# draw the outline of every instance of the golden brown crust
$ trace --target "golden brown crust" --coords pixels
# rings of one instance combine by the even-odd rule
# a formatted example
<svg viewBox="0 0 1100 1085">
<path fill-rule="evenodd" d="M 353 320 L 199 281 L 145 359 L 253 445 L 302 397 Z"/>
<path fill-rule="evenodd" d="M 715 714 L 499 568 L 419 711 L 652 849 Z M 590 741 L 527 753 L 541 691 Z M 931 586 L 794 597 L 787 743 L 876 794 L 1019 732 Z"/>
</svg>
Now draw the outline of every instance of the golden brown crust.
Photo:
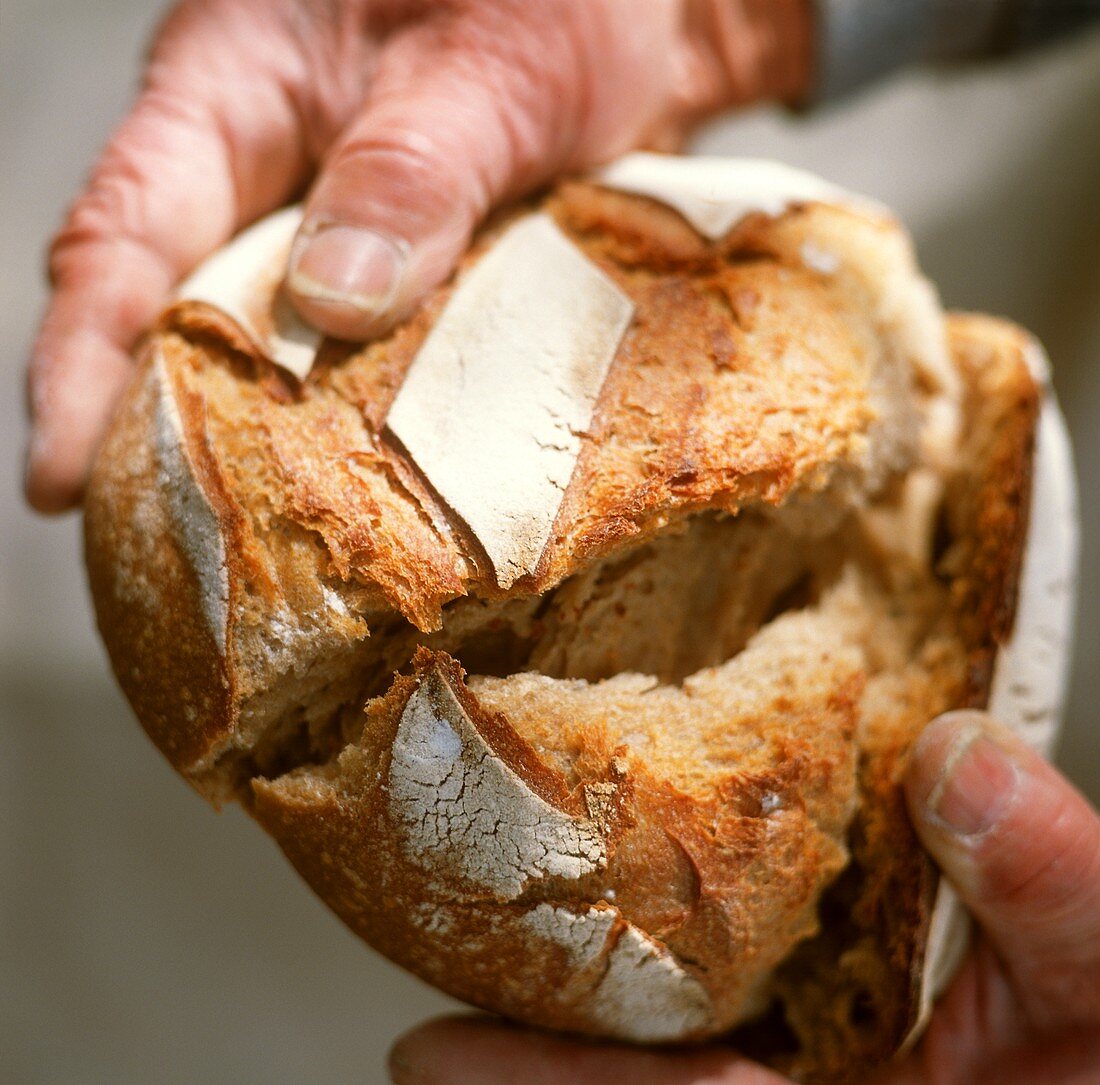
<svg viewBox="0 0 1100 1085">
<path fill-rule="evenodd" d="M 412 680 L 399 676 L 389 694 L 371 704 L 361 739 L 321 773 L 307 768 L 276 781 L 254 780 L 255 814 L 286 851 L 301 874 L 356 930 L 389 956 L 467 1001 L 535 1023 L 599 1034 L 631 1027 L 629 1021 L 602 1016 L 625 1012 L 598 984 L 567 984 L 563 994 L 548 992 L 571 972 L 567 944 L 535 935 L 546 910 L 581 915 L 593 909 L 672 952 L 677 983 L 699 997 L 700 1012 L 684 1035 L 636 1033 L 638 1039 L 688 1038 L 720 1030 L 758 996 L 757 984 L 792 944 L 814 929 L 813 901 L 845 860 L 831 833 L 849 818 L 854 775 L 852 738 L 859 684 L 850 660 L 815 659 L 816 680 L 796 692 L 796 672 L 809 664 L 802 653 L 770 661 L 771 679 L 792 691 L 762 718 L 751 705 L 737 719 L 723 703 L 728 731 L 743 736 L 737 770 L 717 777 L 712 787 L 685 789 L 620 741 L 607 711 L 605 691 L 535 684 L 522 691 L 470 692 L 460 668 L 445 654 L 420 652 Z M 421 815 L 430 827 L 407 823 L 407 772 L 428 773 L 423 751 L 411 768 L 407 756 L 411 696 L 426 689 L 437 721 L 449 718 L 435 690 L 444 681 L 497 761 L 516 774 L 507 793 L 479 776 L 481 763 L 470 738 L 441 777 L 440 793 L 461 773 L 462 785 L 445 811 L 425 798 Z M 540 802 L 592 826 L 600 854 L 570 877 L 541 857 L 555 845 L 553 819 L 543 807 L 537 841 L 517 830 L 538 812 Z M 568 777 L 531 744 L 532 725 L 559 733 L 555 745 L 577 743 Z M 718 677 L 697 680 L 690 695 L 680 694 L 685 727 L 707 715 L 708 683 L 718 685 Z M 521 941 L 528 956 L 523 984 L 502 986 L 499 956 Z M 676 708 L 672 695 L 656 700 L 651 693 L 635 697 L 635 726 L 647 711 L 666 724 Z M 473 878 L 463 855 L 472 838 L 493 869 Z M 380 886 L 397 904 L 380 912 L 366 886 Z M 529 716 L 489 711 L 500 696 Z M 631 697 L 620 693 L 616 711 L 631 713 Z M 491 821 L 491 835 L 477 840 L 480 819 Z M 572 732 L 557 726 L 556 712 L 572 724 Z M 522 884 L 512 885 L 514 868 L 523 870 Z"/>
<path fill-rule="evenodd" d="M 636 305 L 538 569 L 504 602 L 478 543 L 384 431 L 385 412 L 452 288 L 443 288 L 395 334 L 356 351 L 329 343 L 311 380 L 299 387 L 245 352 L 200 310 L 181 310 L 156 334 L 94 471 L 86 517 L 88 563 L 99 622 L 120 680 L 145 728 L 174 764 L 213 799 L 239 792 L 317 892 L 372 945 L 434 983 L 476 1004 L 543 1025 L 649 1041 L 709 1036 L 777 1001 L 786 1016 L 779 1041 L 759 1053 L 809 1082 L 853 1081 L 895 1049 L 912 1022 L 935 875 L 908 828 L 898 786 L 909 744 L 929 717 L 948 707 L 985 703 L 995 649 L 1011 627 L 1038 395 L 1021 359 L 1022 333 L 979 317 L 951 321 L 953 351 L 968 392 L 963 465 L 948 489 L 938 579 L 871 557 L 850 511 L 912 459 L 912 421 L 889 379 L 906 383 L 920 328 L 899 331 L 899 310 L 918 284 L 903 237 L 891 222 L 817 204 L 745 220 L 718 242 L 707 243 L 673 212 L 645 200 L 575 183 L 552 194 L 545 209 Z M 709 726 L 702 707 L 677 707 L 684 660 L 668 662 L 664 686 L 605 697 L 601 687 L 468 682 L 450 653 L 500 634 L 520 639 L 519 662 L 568 608 L 571 588 L 641 554 L 647 540 L 693 530 L 691 515 L 782 506 L 782 516 L 816 531 L 822 553 L 790 567 L 754 602 L 750 625 L 786 608 L 819 615 L 844 651 L 784 672 L 759 703 L 745 674 Z M 640 721 L 660 703 L 660 731 L 698 732 L 696 747 L 634 754 L 622 704 Z M 485 801 L 453 814 L 473 826 L 472 843 L 423 797 L 450 787 L 442 762 L 460 751 L 462 787 Z M 839 271 L 816 271 L 804 247 L 825 238 L 847 256 Z M 904 662 L 875 660 L 875 635 L 895 639 Z M 734 742 L 722 761 L 723 733 L 759 742 L 759 764 Z M 810 601 L 784 603 L 804 570 L 814 584 Z M 558 677 L 612 669 L 605 656 Z M 500 233 L 506 215 L 476 245 L 471 261 Z M 363 721 L 346 711 L 376 693 Z M 807 638 L 817 618 L 791 622 Z M 478 829 L 486 809 L 502 816 Z"/>
<path fill-rule="evenodd" d="M 170 521 L 167 508 L 154 497 L 158 489 L 169 484 L 160 464 L 154 430 L 159 390 L 155 380 L 136 381 L 125 396 L 97 463 L 85 506 L 86 559 L 99 628 L 116 667 L 116 673 L 145 729 L 174 765 L 187 767 L 230 733 L 235 722 L 234 674 L 217 647 L 218 636 L 205 617 L 201 584 L 190 555 Z"/>
<path fill-rule="evenodd" d="M 926 583 L 896 584 L 880 603 L 912 606 L 922 646 L 902 673 L 851 673 L 850 688 L 803 652 L 801 674 L 825 677 L 833 699 L 807 688 L 802 707 L 779 697 L 770 713 L 794 712 L 784 729 L 785 756 L 763 748 L 758 763 L 740 747 L 733 775 L 710 768 L 697 785 L 686 767 L 674 786 L 675 759 L 650 746 L 644 758 L 617 742 L 623 735 L 599 706 L 611 702 L 637 732 L 645 717 L 624 687 L 604 699 L 599 686 L 567 687 L 536 677 L 480 680 L 472 694 L 449 656 L 422 654 L 412 677 L 398 677 L 388 695 L 372 704 L 361 737 L 329 768 L 303 769 L 278 781 L 255 780 L 256 814 L 314 889 L 377 949 L 460 998 L 526 1021 L 604 1035 L 611 1026 L 593 1010 L 594 979 L 576 979 L 570 954 L 533 939 L 523 917 L 537 907 L 599 908 L 668 949 L 709 998 L 708 1019 L 696 1023 L 696 1035 L 711 1034 L 742 1014 L 758 992 L 744 992 L 746 951 L 759 931 L 767 948 L 784 944 L 775 926 L 782 894 L 815 902 L 821 881 L 833 882 L 821 905 L 822 932 L 803 941 L 782 967 L 770 992 L 787 1018 L 781 1027 L 755 1022 L 734 1033 L 733 1041 L 803 1081 L 834 1085 L 859 1081 L 891 1056 L 912 1025 L 936 874 L 908 825 L 899 783 L 910 744 L 930 717 L 950 708 L 983 703 L 988 693 L 986 655 L 1011 624 L 1014 560 L 1026 533 L 1027 480 L 1038 393 L 1022 359 L 1023 338 L 1002 325 L 962 317 L 952 327 L 952 340 L 967 389 L 967 438 L 946 503 L 938 595 Z M 610 860 L 597 872 L 574 879 L 546 879 L 509 901 L 447 877 L 440 889 L 398 845 L 403 835 L 385 812 L 390 753 L 403 708 L 430 668 L 441 667 L 466 710 L 505 762 L 545 800 L 577 816 L 587 808 L 579 798 L 586 784 L 607 784 L 614 798 L 602 827 Z M 815 783 L 835 793 L 825 769 L 844 748 L 857 717 L 860 722 L 859 806 L 847 837 L 853 861 L 836 881 L 836 857 L 814 854 L 806 824 L 783 836 L 760 811 L 764 796 L 810 798 Z M 871 593 L 857 600 L 870 636 L 887 638 L 889 621 Z M 716 754 L 702 702 L 692 709 L 702 748 Z M 1007 626 L 961 622 L 973 608 L 1007 616 Z M 828 735 L 832 727 L 837 742 L 794 753 L 801 735 Z M 667 733 L 678 728 L 664 706 L 654 709 Z M 383 909 L 363 887 L 385 884 Z M 747 721 L 730 716 L 725 731 L 734 736 Z M 819 825 L 835 817 L 843 834 L 846 819 L 818 810 Z M 742 706 L 752 701 L 734 685 L 729 697 Z M 988 530 L 994 521 L 999 534 L 993 551 Z M 652 687 L 641 699 L 670 696 Z M 428 902 L 426 917 L 407 905 Z"/>
<path fill-rule="evenodd" d="M 393 334 L 355 351 L 329 343 L 309 382 L 300 387 L 249 355 L 204 308 L 178 308 L 150 342 L 137 377 L 146 413 L 166 384 L 186 425 L 187 455 L 221 532 L 230 612 L 222 648 L 201 636 L 188 640 L 187 681 L 208 688 L 199 671 L 219 676 L 223 697 L 210 717 L 172 715 L 179 640 L 172 632 L 135 638 L 121 615 L 121 583 L 145 583 L 155 597 L 159 583 L 127 557 L 142 550 L 141 526 L 127 514 L 135 499 L 159 505 L 162 525 L 175 516 L 152 463 L 119 485 L 117 459 L 151 441 L 149 415 L 133 409 L 122 413 L 91 481 L 87 538 L 90 564 L 110 570 L 114 583 L 95 577 L 93 591 L 123 689 L 136 705 L 158 701 L 150 731 L 175 764 L 208 794 L 225 794 L 233 785 L 237 752 L 255 744 L 271 706 L 273 677 L 287 670 L 328 683 L 327 659 L 370 656 L 364 638 L 396 617 L 424 631 L 440 628 L 442 606 L 459 596 L 500 596 L 479 545 L 386 435 L 384 419 L 408 366 L 453 289 L 445 286 Z M 564 186 L 545 206 L 569 235 L 634 301 L 637 315 L 616 357 L 537 573 L 518 585 L 519 592 L 541 593 L 577 570 L 637 544 L 697 510 L 814 502 L 815 518 L 826 518 L 903 461 L 912 440 L 912 419 L 890 415 L 880 383 L 886 370 L 907 371 L 897 319 L 869 283 L 866 265 L 884 261 L 900 279 L 916 281 L 906 240 L 895 224 L 820 204 L 795 208 L 777 220 L 753 215 L 718 242 L 684 245 L 684 222 L 648 201 L 577 183 Z M 845 270 L 824 274 L 804 262 L 806 239 L 824 236 L 846 255 Z M 487 229 L 466 262 L 476 260 L 507 223 L 508 215 Z M 151 612 L 176 608 L 175 587 L 146 602 Z M 639 229 L 638 215 L 654 223 L 648 236 Z"/>
<path fill-rule="evenodd" d="M 944 553 L 940 564 L 941 574 L 952 578 L 954 601 L 964 623 L 963 634 L 971 651 L 971 697 L 975 705 L 986 704 L 996 648 L 1005 642 L 1012 631 L 1022 559 L 1026 541 L 1034 446 L 1041 396 L 1024 360 L 1031 340 L 1025 331 L 1007 322 L 975 314 L 958 314 L 950 322 L 952 341 L 968 393 L 965 406 L 973 460 L 989 465 L 982 487 L 969 486 L 963 477 L 956 478 L 948 509 L 951 515 L 945 529 L 956 542 Z"/>
<path fill-rule="evenodd" d="M 1021 557 L 1027 536 L 1031 465 L 1041 395 L 1025 363 L 1030 336 L 1009 322 L 971 314 L 954 314 L 948 324 L 953 355 L 964 380 L 964 440 L 957 471 L 948 486 L 939 533 L 937 574 L 948 586 L 952 621 L 965 651 L 965 669 L 937 668 L 934 660 L 924 661 L 929 675 L 925 694 L 905 706 L 892 705 L 879 727 L 865 729 L 860 802 L 850 841 L 854 863 L 824 900 L 826 934 L 799 950 L 787 965 L 781 984 L 790 984 L 790 1004 L 799 1004 L 799 1053 L 791 1055 L 788 1035 L 769 1043 L 750 1027 L 735 1037 L 744 1045 L 806 1081 L 827 1085 L 855 1085 L 891 1056 L 915 1023 L 926 942 L 938 873 L 911 830 L 899 784 L 911 743 L 930 717 L 951 708 L 986 706 L 996 651 L 1012 630 Z"/>
</svg>

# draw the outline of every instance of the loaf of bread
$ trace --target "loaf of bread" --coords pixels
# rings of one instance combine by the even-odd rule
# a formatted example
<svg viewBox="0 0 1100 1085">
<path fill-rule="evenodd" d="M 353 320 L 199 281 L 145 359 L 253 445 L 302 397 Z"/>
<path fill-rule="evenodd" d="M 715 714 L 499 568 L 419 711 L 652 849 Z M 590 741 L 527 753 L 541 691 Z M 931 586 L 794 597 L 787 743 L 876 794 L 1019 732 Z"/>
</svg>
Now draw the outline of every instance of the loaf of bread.
<svg viewBox="0 0 1100 1085">
<path fill-rule="evenodd" d="M 694 1040 L 730 1033 L 743 1048 L 807 1082 L 855 1081 L 913 1037 L 957 958 L 950 899 L 908 825 L 898 784 L 913 737 L 941 710 L 989 703 L 1010 646 L 1030 634 L 1014 623 L 1032 499 L 1049 503 L 1031 614 L 1049 664 L 996 703 L 1045 742 L 1057 714 L 1072 545 L 1071 476 L 1030 337 L 990 317 L 944 316 L 900 226 L 885 209 L 774 163 L 634 156 L 499 215 L 483 229 L 455 277 L 391 334 L 361 347 L 325 340 L 294 323 L 276 284 L 293 217 L 242 238 L 184 290 L 142 350 L 138 373 L 96 464 L 86 510 L 87 563 L 100 627 L 117 675 L 143 726 L 176 768 L 213 802 L 242 801 L 320 896 L 378 951 L 457 997 L 527 1023 L 643 1043 Z M 1039 416 L 1049 420 L 1043 492 L 1031 493 Z"/>
</svg>

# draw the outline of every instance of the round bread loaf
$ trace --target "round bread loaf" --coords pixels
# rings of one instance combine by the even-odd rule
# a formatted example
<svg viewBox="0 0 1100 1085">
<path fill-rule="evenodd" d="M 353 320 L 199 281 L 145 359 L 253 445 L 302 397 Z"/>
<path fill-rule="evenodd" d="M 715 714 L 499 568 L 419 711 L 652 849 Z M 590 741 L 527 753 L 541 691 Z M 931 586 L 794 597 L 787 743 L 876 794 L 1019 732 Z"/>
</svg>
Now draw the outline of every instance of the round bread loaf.
<svg viewBox="0 0 1100 1085">
<path fill-rule="evenodd" d="M 897 784 L 911 740 L 938 711 L 988 702 L 999 647 L 1012 631 L 1041 391 L 1026 363 L 1039 349 L 1022 331 L 983 317 L 944 317 L 900 226 L 885 210 L 774 163 L 629 157 L 596 177 L 573 181 L 488 223 L 455 276 L 392 334 L 361 347 L 326 341 L 295 325 L 277 288 L 279 259 L 295 220 L 261 227 L 197 276 L 143 348 L 137 376 L 98 459 L 86 507 L 87 557 L 99 623 L 118 677 L 141 722 L 175 767 L 212 801 L 242 800 L 320 896 L 376 949 L 457 997 L 535 1025 L 651 1043 L 726 1034 L 805 1081 L 855 1080 L 910 1036 L 932 994 L 925 957 L 936 879 L 907 824 Z M 1040 725 L 1056 712 L 1055 684 Z M 1064 638 L 1064 605 L 1051 618 Z"/>
</svg>

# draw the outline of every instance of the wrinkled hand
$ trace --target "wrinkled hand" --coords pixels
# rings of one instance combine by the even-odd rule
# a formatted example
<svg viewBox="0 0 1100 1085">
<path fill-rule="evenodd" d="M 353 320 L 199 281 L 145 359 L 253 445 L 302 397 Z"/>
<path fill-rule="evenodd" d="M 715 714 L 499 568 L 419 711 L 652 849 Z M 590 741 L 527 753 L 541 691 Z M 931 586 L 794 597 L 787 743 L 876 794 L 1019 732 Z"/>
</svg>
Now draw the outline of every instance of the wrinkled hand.
<svg viewBox="0 0 1100 1085">
<path fill-rule="evenodd" d="M 876 1079 L 878 1085 L 1093 1085 L 1100 1080 L 1100 817 L 1063 777 L 1004 729 L 978 713 L 950 713 L 930 725 L 918 742 L 906 785 L 911 814 L 921 838 L 975 915 L 982 932 L 966 964 L 938 1008 L 915 1056 Z M 431 1022 L 399 1040 L 391 1056 L 391 1074 L 397 1085 L 606 1085 L 609 1081 L 640 1085 L 784 1085 L 785 1078 L 717 1047 L 674 1053 L 575 1042 L 474 1017 Z"/>
<path fill-rule="evenodd" d="M 586 168 L 636 146 L 673 146 L 692 123 L 726 106 L 767 97 L 796 98 L 809 75 L 807 0 L 328 0 L 182 0 L 154 40 L 142 94 L 106 150 L 50 250 L 52 295 L 33 353 L 28 379 L 34 427 L 28 455 L 27 498 L 41 511 L 58 511 L 79 502 L 92 457 L 131 369 L 130 351 L 161 310 L 174 284 L 240 227 L 308 190 L 306 217 L 291 260 L 289 288 L 301 313 L 330 334 L 359 339 L 384 328 L 450 272 L 476 224 L 494 203 L 533 189 L 558 173 Z"/>
</svg>

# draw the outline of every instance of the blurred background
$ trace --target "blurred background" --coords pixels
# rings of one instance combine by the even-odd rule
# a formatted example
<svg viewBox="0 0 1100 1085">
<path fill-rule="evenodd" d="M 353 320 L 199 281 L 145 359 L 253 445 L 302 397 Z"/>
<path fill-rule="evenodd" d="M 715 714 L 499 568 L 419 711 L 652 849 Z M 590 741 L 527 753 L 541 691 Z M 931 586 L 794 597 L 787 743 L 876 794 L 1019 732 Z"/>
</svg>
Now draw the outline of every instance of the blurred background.
<svg viewBox="0 0 1100 1085">
<path fill-rule="evenodd" d="M 12 1082 L 115 1083 L 244 1081 L 382 1083 L 385 1049 L 397 1033 L 452 1004 L 370 952 L 315 900 L 268 840 L 235 809 L 216 815 L 171 771 L 140 731 L 114 686 L 95 635 L 83 579 L 77 518 L 37 520 L 22 505 L 19 480 L 24 433 L 22 367 L 43 298 L 43 245 L 134 88 L 142 49 L 162 6 L 145 0 L 1 0 L 0 35 L 3 260 L 0 266 L 0 347 L 6 385 L 0 400 L 0 1077 Z M 1009 65 L 909 74 L 847 103 L 801 117 L 770 109 L 726 120 L 700 137 L 699 150 L 774 156 L 819 172 L 892 205 L 916 234 L 921 260 L 949 306 L 1008 314 L 1040 334 L 1055 361 L 1056 382 L 1074 436 L 1083 498 L 1084 543 L 1075 672 L 1059 763 L 1095 800 L 1100 799 L 1100 503 L 1100 51 L 1100 36 Z"/>
</svg>

